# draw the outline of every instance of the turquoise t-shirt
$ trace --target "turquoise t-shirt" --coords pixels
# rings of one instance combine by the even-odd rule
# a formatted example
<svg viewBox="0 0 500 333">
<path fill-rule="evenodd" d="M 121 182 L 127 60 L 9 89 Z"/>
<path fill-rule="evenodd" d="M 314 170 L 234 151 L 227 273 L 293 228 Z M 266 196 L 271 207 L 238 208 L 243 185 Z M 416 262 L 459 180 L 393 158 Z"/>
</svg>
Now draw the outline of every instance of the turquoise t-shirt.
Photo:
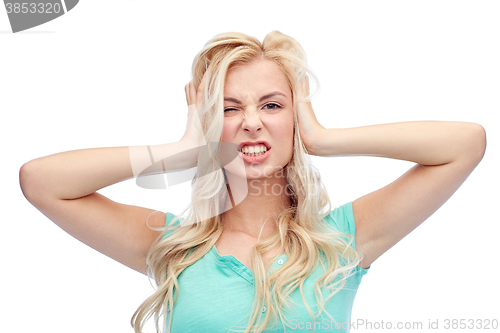
<svg viewBox="0 0 500 333">
<path fill-rule="evenodd" d="M 178 277 L 179 287 L 178 298 L 173 310 L 171 333 L 197 333 L 201 332 L 216 333 L 243 331 L 247 326 L 254 299 L 253 272 L 232 255 L 221 256 L 214 245 L 211 250 L 195 263 L 184 270 Z M 324 307 L 335 320 L 334 322 L 323 312 L 320 316 L 315 318 L 314 327 L 316 332 L 350 332 L 351 312 L 355 296 L 362 278 L 368 271 L 370 267 L 363 269 L 357 266 L 355 273 L 347 279 L 344 287 Z M 289 295 L 293 301 L 293 314 L 288 310 L 283 310 L 285 317 L 290 321 L 285 332 L 312 332 L 313 322 L 302 299 L 299 287 Z M 351 201 L 333 210 L 324 220 L 329 225 L 341 232 L 355 235 L 355 226 Z M 306 278 L 303 289 L 304 295 L 314 315 L 318 313 L 314 291 L 314 285 L 318 278 L 325 274 L 323 268 L 319 264 L 313 274 Z M 287 254 L 283 254 L 278 257 L 272 265 L 271 270 L 281 266 L 288 260 Z M 278 318 L 277 326 L 264 332 L 284 332 L 283 325 Z M 170 222 L 174 215 L 167 212 L 166 225 Z M 164 332 L 167 332 L 169 316 L 167 317 Z M 330 294 L 325 291 L 322 296 L 325 298 Z M 266 311 L 265 306 L 262 311 Z"/>
</svg>

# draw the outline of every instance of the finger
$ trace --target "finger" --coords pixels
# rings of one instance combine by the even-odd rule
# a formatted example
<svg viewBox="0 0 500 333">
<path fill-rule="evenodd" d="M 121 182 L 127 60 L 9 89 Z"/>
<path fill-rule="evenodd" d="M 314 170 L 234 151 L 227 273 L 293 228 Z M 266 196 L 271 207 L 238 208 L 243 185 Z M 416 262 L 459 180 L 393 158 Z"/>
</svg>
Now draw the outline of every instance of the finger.
<svg viewBox="0 0 500 333">
<path fill-rule="evenodd" d="M 194 105 L 196 102 L 196 95 L 193 82 L 191 81 L 190 81 L 186 88 L 187 99 L 188 101 L 188 105 Z"/>
<path fill-rule="evenodd" d="M 197 96 L 197 100 L 202 98 L 204 93 L 205 88 L 207 72 L 205 72 L 203 76 L 199 86 L 198 85 Z M 199 97 L 201 98 L 198 98 Z"/>
<path fill-rule="evenodd" d="M 185 92 L 187 105 L 190 105 L 189 87 L 189 83 L 185 85 Z"/>
<path fill-rule="evenodd" d="M 308 95 L 309 97 L 309 79 L 307 75 L 305 75 L 305 76 L 301 81 L 299 84 L 299 98 L 301 99 L 305 99 Z"/>
<path fill-rule="evenodd" d="M 197 103 L 197 96 L 195 87 L 193 82 L 191 80 L 189 89 L 190 93 L 190 105 L 196 105 Z"/>
<path fill-rule="evenodd" d="M 196 95 L 194 91 L 194 85 L 192 81 L 188 84 L 187 88 L 188 104 L 189 105 L 195 104 L 196 100 Z"/>
<path fill-rule="evenodd" d="M 196 101 L 196 106 L 198 110 L 199 110 L 204 101 L 204 96 L 206 81 L 206 72 L 205 72 L 199 85 L 197 91 L 194 91 L 193 90 Z"/>
<path fill-rule="evenodd" d="M 209 72 L 210 74 L 212 65 L 211 62 L 208 67 L 205 71 L 203 75 L 203 76 L 198 88 L 198 93 L 202 95 L 204 94 L 207 78 Z"/>
<path fill-rule="evenodd" d="M 298 82 L 297 87 L 297 96 L 299 100 L 303 99 L 304 97 L 304 85 L 303 80 L 302 80 Z"/>
</svg>

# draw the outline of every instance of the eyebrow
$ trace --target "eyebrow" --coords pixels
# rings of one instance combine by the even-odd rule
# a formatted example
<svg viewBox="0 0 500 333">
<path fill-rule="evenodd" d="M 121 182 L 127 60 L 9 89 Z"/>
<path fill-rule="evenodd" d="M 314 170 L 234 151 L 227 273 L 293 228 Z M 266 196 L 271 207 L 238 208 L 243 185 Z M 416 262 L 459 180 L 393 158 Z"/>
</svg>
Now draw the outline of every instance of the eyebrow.
<svg viewBox="0 0 500 333">
<path fill-rule="evenodd" d="M 286 95 L 278 91 L 275 91 L 273 92 L 263 96 L 259 99 L 259 102 L 261 102 L 264 100 L 276 95 L 281 95 L 285 97 L 286 97 Z M 234 98 L 229 97 L 225 97 L 224 100 L 224 101 L 228 101 L 233 102 L 238 104 L 242 104 L 242 102 Z"/>
</svg>

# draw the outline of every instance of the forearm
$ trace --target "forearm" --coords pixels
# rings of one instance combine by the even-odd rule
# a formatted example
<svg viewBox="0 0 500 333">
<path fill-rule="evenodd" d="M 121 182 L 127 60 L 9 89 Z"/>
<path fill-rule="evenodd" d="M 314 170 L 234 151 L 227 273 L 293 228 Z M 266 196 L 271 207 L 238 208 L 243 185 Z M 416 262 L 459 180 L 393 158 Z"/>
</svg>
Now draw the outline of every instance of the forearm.
<svg viewBox="0 0 500 333">
<path fill-rule="evenodd" d="M 20 173 L 20 182 L 24 195 L 35 200 L 42 200 L 55 198 L 60 199 L 73 199 L 83 197 L 93 193 L 100 189 L 119 182 L 136 177 L 142 172 L 149 167 L 147 174 L 153 174 L 171 170 L 191 168 L 195 166 L 196 156 L 187 156 L 186 153 L 175 155 L 181 152 L 190 152 L 186 144 L 179 142 L 150 146 L 151 154 L 146 146 L 97 148 L 77 150 L 59 153 L 35 159 L 22 166 Z M 167 163 L 158 163 L 152 168 L 151 155 L 156 163 L 167 157 Z"/>
<path fill-rule="evenodd" d="M 417 121 L 408 122 L 384 124 L 342 129 L 327 129 L 318 133 L 315 139 L 315 144 L 312 154 L 320 156 L 353 155 L 377 156 L 409 161 L 424 165 L 437 165 L 449 163 L 463 157 L 469 158 L 483 157 L 485 141 L 484 130 L 480 125 L 474 123 L 443 121 Z"/>
</svg>

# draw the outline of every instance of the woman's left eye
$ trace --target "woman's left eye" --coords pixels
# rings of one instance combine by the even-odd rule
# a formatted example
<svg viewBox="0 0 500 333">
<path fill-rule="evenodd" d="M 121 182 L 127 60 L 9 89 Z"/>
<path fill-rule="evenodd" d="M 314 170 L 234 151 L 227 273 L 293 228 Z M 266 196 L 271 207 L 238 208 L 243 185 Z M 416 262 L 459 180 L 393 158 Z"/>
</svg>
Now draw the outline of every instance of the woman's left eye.
<svg viewBox="0 0 500 333">
<path fill-rule="evenodd" d="M 272 110 L 277 109 L 282 107 L 277 104 L 273 103 L 269 103 L 264 106 L 275 106 L 270 108 Z"/>
</svg>

